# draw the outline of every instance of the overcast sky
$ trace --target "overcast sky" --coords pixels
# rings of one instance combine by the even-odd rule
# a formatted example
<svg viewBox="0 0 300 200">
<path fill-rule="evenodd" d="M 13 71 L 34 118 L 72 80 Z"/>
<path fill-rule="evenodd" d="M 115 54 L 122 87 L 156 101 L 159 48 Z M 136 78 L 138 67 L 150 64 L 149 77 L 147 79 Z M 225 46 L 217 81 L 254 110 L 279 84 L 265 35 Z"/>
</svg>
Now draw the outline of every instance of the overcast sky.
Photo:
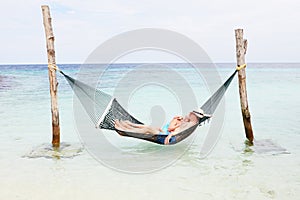
<svg viewBox="0 0 300 200">
<path fill-rule="evenodd" d="M 44 1 L 32 0 L 28 1 L 14 0 L 1 1 L 0 14 L 0 25 L 1 33 L 0 42 L 1 46 L 0 53 L 0 64 L 12 64 L 16 63 L 23 64 L 46 63 L 45 39 L 40 5 L 45 4 L 50 6 L 55 37 L 55 45 L 58 63 L 83 63 L 88 56 L 98 45 L 116 35 L 131 30 L 142 28 L 165 28 L 185 35 L 199 44 L 209 55 L 213 62 L 235 62 L 235 46 L 234 29 L 243 28 L 249 43 L 247 57 L 247 62 L 300 62 L 300 5 L 299 0 L 254 0 L 250 1 L 234 0 L 187 0 L 183 1 L 167 0 L 85 0 Z M 140 62 L 149 60 L 140 56 L 135 60 Z M 129 58 L 127 62 L 132 62 L 135 58 Z"/>
</svg>

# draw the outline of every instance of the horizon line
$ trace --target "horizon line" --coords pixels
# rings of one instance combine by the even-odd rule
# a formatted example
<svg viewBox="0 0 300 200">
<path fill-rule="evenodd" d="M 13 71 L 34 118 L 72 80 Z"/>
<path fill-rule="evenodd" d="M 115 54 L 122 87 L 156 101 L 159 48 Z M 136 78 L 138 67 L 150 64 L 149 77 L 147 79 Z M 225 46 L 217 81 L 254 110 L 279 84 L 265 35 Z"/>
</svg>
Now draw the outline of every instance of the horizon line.
<svg viewBox="0 0 300 200">
<path fill-rule="evenodd" d="M 75 65 L 92 64 L 90 65 L 97 64 L 236 64 L 236 62 L 190 62 L 192 63 L 184 62 L 125 62 L 107 63 L 80 63 L 74 62 L 76 63 L 69 63 L 64 62 L 60 63 L 55 63 L 58 65 Z M 284 61 L 278 62 L 274 62 L 266 61 L 260 62 L 254 61 L 256 62 L 247 62 L 247 64 L 299 64 L 300 62 L 300 61 L 296 62 L 282 62 Z M 48 63 L 0 63 L 0 66 L 11 65 L 48 65 Z"/>
</svg>

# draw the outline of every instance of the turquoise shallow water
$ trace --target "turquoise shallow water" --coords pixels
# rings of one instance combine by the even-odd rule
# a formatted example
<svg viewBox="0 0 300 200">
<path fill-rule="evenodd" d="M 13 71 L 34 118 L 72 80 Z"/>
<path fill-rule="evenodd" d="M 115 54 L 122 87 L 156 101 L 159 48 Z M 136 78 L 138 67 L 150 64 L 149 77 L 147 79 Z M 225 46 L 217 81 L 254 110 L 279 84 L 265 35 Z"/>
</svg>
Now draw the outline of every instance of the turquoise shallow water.
<svg viewBox="0 0 300 200">
<path fill-rule="evenodd" d="M 106 199 L 183 199 L 298 199 L 300 188 L 300 106 L 299 102 L 300 64 L 249 64 L 247 70 L 247 80 L 248 98 L 257 145 L 250 148 L 244 144 L 243 126 L 240 112 L 237 79 L 234 80 L 225 96 L 226 107 L 225 118 L 222 128 L 222 133 L 216 146 L 206 158 L 201 158 L 199 153 L 210 124 L 203 126 L 196 132 L 197 136 L 189 149 L 175 162 L 163 169 L 150 173 L 137 175 L 119 172 L 103 165 L 91 156 L 81 144 L 81 140 L 74 121 L 73 106 L 73 93 L 62 76 L 58 75 L 59 87 L 59 103 L 62 139 L 65 149 L 61 154 L 55 155 L 46 151 L 51 140 L 51 125 L 47 67 L 42 65 L 14 65 L 0 66 L 0 127 L 0 192 L 3 199 L 39 199 L 43 198 L 52 199 L 97 199 L 101 198 Z M 157 102 L 157 94 L 162 98 L 158 98 L 167 110 L 166 119 L 180 112 L 180 107 L 176 107 L 176 102 L 164 97 L 165 92 L 159 87 L 145 87 L 133 96 L 128 108 L 137 118 L 141 119 L 147 123 L 151 123 L 149 107 Z M 125 151 L 143 153 L 154 151 L 161 147 L 127 138 L 123 138 L 115 134 L 105 133 L 109 141 Z M 201 105 L 210 94 L 201 79 L 182 65 L 172 64 L 177 67 L 179 73 L 187 77 L 189 83 L 197 94 L 197 102 Z M 130 64 L 118 64 L 102 80 L 106 86 L 102 88 L 107 92 L 112 92 L 116 82 L 128 68 Z M 233 64 L 218 64 L 218 71 L 223 81 L 231 73 Z M 60 67 L 67 73 L 74 76 L 78 73 L 79 65 L 61 65 Z"/>
</svg>

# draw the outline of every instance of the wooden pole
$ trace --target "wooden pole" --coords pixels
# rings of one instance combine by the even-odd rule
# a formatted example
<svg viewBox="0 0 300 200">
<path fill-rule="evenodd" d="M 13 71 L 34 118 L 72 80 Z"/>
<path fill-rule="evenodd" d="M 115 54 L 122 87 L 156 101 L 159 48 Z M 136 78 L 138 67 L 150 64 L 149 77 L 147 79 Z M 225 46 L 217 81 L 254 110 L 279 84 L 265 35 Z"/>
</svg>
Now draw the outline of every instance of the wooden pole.
<svg viewBox="0 0 300 200">
<path fill-rule="evenodd" d="M 254 139 L 252 127 L 251 122 L 251 116 L 249 110 L 248 102 L 247 98 L 246 81 L 246 73 L 245 68 L 243 68 L 238 71 L 239 88 L 240 100 L 241 108 L 245 130 L 246 137 L 252 145 L 253 143 L 253 139 Z M 245 56 L 247 49 L 247 40 L 243 40 L 243 29 L 236 29 L 235 32 L 236 44 L 236 48 L 237 66 L 241 66 L 245 64 Z"/>
<path fill-rule="evenodd" d="M 59 118 L 59 114 L 57 98 L 57 89 L 58 83 L 56 77 L 56 70 L 52 68 L 48 68 L 49 81 L 50 85 L 51 106 L 52 120 L 52 143 L 53 147 L 57 147 L 58 148 L 60 144 L 60 131 Z M 41 5 L 43 16 L 43 22 L 45 31 L 46 39 L 46 43 L 48 59 L 48 65 L 51 66 L 56 66 L 55 56 L 54 41 L 54 36 L 51 21 L 50 11 L 48 6 L 44 5 L 42 7 Z"/>
</svg>

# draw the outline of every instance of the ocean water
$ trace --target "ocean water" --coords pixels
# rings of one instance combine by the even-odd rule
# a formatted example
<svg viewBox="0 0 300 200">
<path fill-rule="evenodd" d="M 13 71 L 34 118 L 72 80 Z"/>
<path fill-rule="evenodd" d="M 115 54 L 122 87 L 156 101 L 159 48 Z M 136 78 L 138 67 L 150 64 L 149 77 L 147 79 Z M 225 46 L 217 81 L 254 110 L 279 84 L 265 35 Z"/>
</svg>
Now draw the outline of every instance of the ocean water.
<svg viewBox="0 0 300 200">
<path fill-rule="evenodd" d="M 51 118 L 47 67 L 43 65 L 0 65 L 0 178 L 0 189 L 1 199 L 194 199 L 299 199 L 300 192 L 300 106 L 299 102 L 300 64 L 273 64 L 253 63 L 247 65 L 247 85 L 249 106 L 252 118 L 252 123 L 256 141 L 254 146 L 248 146 L 245 142 L 244 130 L 240 111 L 237 78 L 234 79 L 225 96 L 225 118 L 217 144 L 210 154 L 205 157 L 200 156 L 201 146 L 212 123 L 207 124 L 197 129 L 195 138 L 187 150 L 173 162 L 159 169 L 146 173 L 136 173 L 124 172 L 101 163 L 84 145 L 74 117 L 73 92 L 63 77 L 58 74 L 59 90 L 59 103 L 62 147 L 58 152 L 51 149 Z M 145 85 L 131 96 L 128 108 L 137 118 L 147 123 L 151 124 L 151 106 L 156 105 L 158 101 L 167 112 L 163 113 L 166 119 L 181 112 L 181 107 L 177 105 L 178 101 L 162 87 Z M 125 138 L 111 132 L 105 132 L 108 141 L 124 152 L 140 153 L 142 157 L 162 148 L 168 148 L 129 138 Z M 204 80 L 183 64 L 168 64 L 175 68 L 186 80 L 193 89 L 197 103 L 201 105 L 211 94 Z M 101 80 L 102 89 L 108 93 L 112 93 L 116 85 L 132 64 L 116 64 Z M 221 79 L 224 80 L 233 72 L 234 64 L 217 64 L 217 69 Z M 59 65 L 62 70 L 74 77 L 78 76 L 80 65 Z M 127 85 L 134 84 L 136 80 L 132 79 Z M 121 92 L 126 93 L 126 87 Z M 127 164 L 119 162 L 120 166 Z M 172 150 L 176 149 L 176 144 Z"/>
</svg>

